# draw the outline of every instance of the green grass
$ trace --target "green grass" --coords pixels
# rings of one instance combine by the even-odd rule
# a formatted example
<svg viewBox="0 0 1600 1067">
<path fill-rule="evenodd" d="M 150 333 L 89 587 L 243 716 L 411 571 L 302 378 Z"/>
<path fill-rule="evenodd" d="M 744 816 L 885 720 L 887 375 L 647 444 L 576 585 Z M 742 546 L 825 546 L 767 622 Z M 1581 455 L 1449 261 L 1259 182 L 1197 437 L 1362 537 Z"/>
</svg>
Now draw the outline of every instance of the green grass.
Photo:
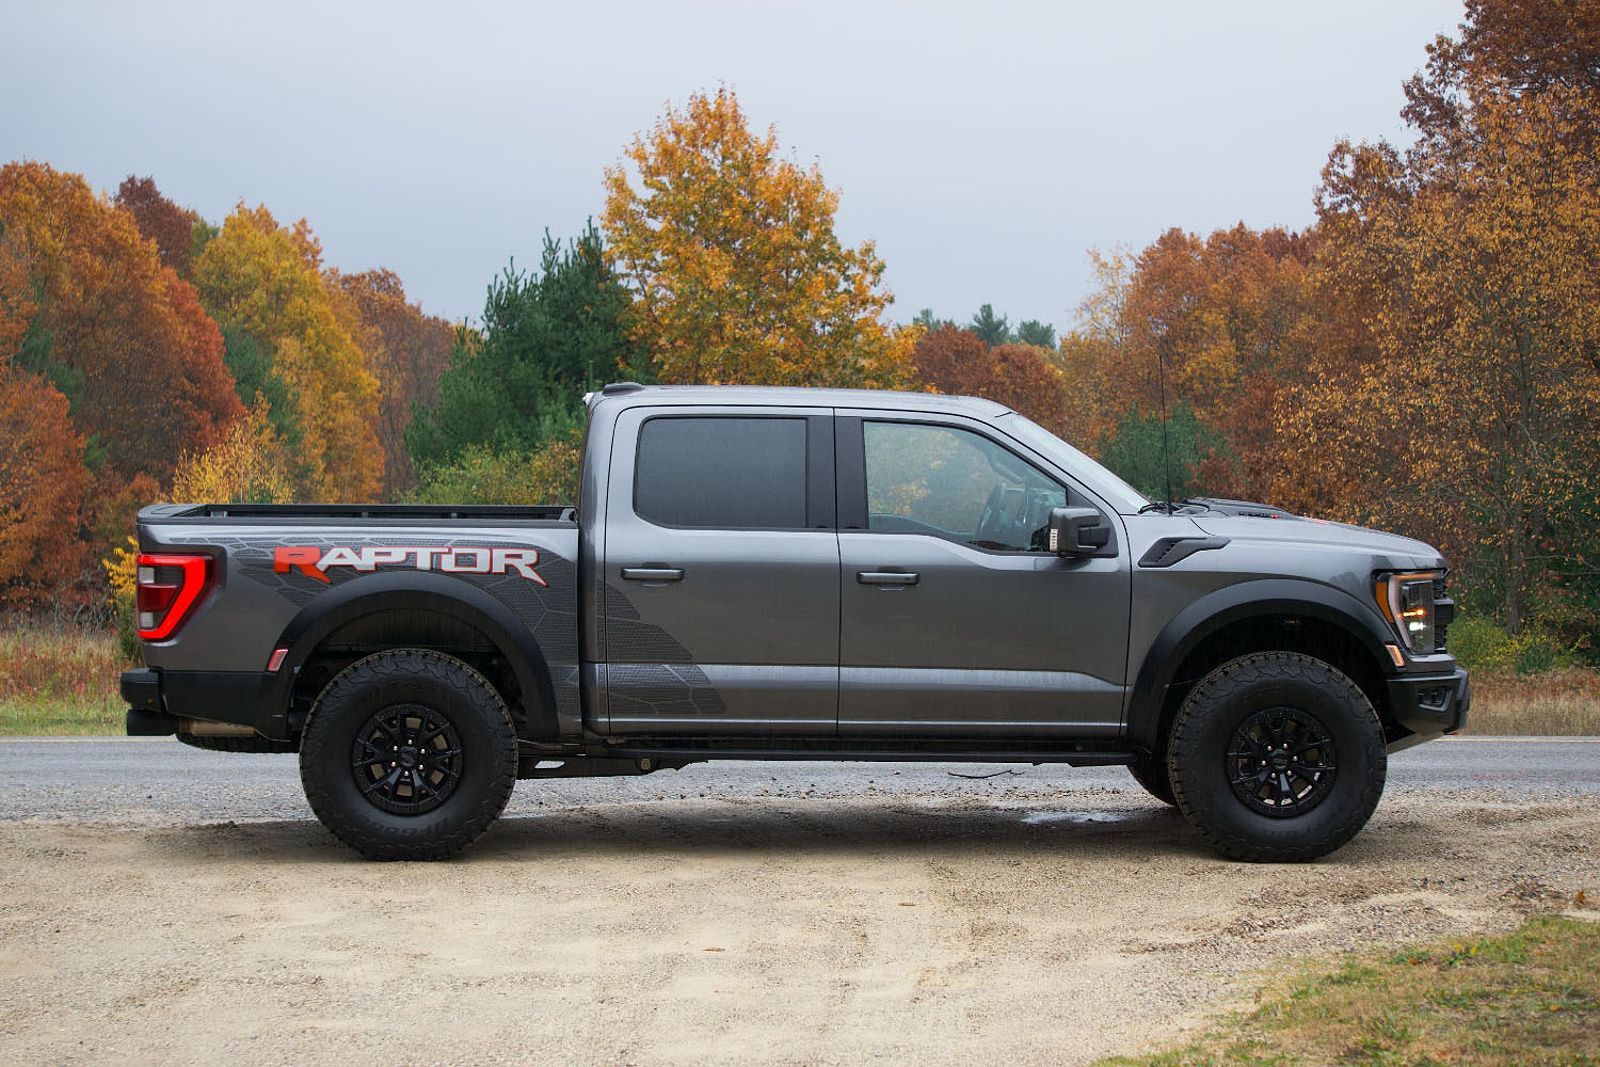
<svg viewBox="0 0 1600 1067">
<path fill-rule="evenodd" d="M 1600 924 L 1561 917 L 1534 917 L 1513 933 L 1477 941 L 1442 943 L 1346 959 L 1334 965 L 1314 965 L 1276 980 L 1258 995 L 1256 1008 L 1219 1021 L 1190 1043 L 1149 1056 L 1101 1060 L 1102 1067 L 1303 1067 L 1334 1064 L 1415 1065 L 1463 1064 L 1493 1067 L 1600 1064 Z"/>
</svg>

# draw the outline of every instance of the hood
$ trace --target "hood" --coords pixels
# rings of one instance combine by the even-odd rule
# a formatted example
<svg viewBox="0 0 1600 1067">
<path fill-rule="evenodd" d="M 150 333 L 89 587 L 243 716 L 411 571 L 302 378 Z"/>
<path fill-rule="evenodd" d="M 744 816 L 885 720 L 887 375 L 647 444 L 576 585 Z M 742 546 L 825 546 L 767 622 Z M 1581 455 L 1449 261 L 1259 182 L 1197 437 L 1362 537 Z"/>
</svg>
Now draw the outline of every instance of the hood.
<svg viewBox="0 0 1600 1067">
<path fill-rule="evenodd" d="M 1209 535 L 1226 537 L 1236 541 L 1249 541 L 1329 545 L 1386 556 L 1410 557 L 1408 565 L 1427 568 L 1444 566 L 1444 561 L 1436 549 L 1422 541 L 1373 529 L 1318 519 L 1302 517 L 1262 505 L 1246 505 L 1252 510 L 1234 514 L 1215 511 L 1186 516 Z M 1269 513 L 1274 517 L 1257 517 Z"/>
</svg>

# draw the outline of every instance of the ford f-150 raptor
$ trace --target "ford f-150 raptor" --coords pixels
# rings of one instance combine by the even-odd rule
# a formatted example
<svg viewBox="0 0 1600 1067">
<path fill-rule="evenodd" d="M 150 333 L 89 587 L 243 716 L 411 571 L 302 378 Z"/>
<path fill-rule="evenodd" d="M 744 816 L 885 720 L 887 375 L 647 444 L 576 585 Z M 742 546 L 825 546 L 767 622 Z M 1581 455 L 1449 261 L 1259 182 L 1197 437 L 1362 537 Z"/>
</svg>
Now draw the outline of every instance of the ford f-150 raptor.
<svg viewBox="0 0 1600 1067">
<path fill-rule="evenodd" d="M 590 396 L 579 496 L 574 506 L 156 505 L 140 511 L 136 606 L 145 667 L 122 675 L 129 734 L 170 735 L 205 749 L 296 752 L 309 805 L 332 833 L 371 858 L 442 858 L 473 842 L 503 810 L 516 779 L 639 774 L 710 760 L 915 760 L 1126 765 L 1145 790 L 1180 809 L 1201 837 L 1229 858 L 1306 861 L 1338 848 L 1362 828 L 1382 796 L 1388 752 L 1462 728 L 1471 698 L 1466 674 L 1446 651 L 1445 560 L 1419 541 L 1224 499 L 1156 503 L 1025 417 L 987 400 L 915 394 L 745 387 L 649 387 L 617 382 Z"/>
</svg>

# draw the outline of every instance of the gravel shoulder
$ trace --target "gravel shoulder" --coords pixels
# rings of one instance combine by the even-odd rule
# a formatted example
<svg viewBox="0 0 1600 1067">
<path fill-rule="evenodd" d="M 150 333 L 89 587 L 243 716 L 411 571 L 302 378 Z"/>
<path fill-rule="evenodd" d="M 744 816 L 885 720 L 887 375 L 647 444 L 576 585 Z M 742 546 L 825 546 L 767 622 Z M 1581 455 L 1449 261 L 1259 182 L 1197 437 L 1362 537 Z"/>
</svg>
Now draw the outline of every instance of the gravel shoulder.
<svg viewBox="0 0 1600 1067">
<path fill-rule="evenodd" d="M 44 809 L 0 820 L 0 1062 L 204 1063 L 245 1056 L 258 1063 L 782 1062 L 1073 1063 L 1169 1041 L 1245 995 L 1276 961 L 1374 944 L 1509 928 L 1529 911 L 1568 909 L 1577 890 L 1600 899 L 1600 815 L 1592 794 L 1519 793 L 1500 788 L 1395 788 L 1363 835 L 1330 859 L 1309 866 L 1229 864 L 1204 852 L 1176 813 L 1099 773 L 951 779 L 942 768 L 851 768 L 845 778 L 738 770 L 732 788 L 709 767 L 618 782 L 522 783 L 510 813 L 464 858 L 445 864 L 377 864 L 358 861 L 286 797 L 222 821 L 157 816 L 159 782 L 148 776 L 134 788 L 151 801 L 97 820 Z M 184 763 L 185 754 L 152 747 L 149 758 Z M 292 762 L 262 765 L 292 780 Z"/>
</svg>

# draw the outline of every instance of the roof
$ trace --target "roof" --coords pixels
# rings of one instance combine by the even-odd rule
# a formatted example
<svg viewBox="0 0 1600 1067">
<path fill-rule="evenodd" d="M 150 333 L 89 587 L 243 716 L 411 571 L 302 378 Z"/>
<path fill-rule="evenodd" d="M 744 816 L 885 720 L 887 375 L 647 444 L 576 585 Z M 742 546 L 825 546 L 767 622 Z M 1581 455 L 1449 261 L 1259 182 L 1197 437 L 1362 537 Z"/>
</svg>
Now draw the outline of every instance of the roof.
<svg viewBox="0 0 1600 1067">
<path fill-rule="evenodd" d="M 880 390 L 728 385 L 642 385 L 630 383 L 611 383 L 592 397 L 596 399 L 621 400 L 630 406 L 637 404 L 734 404 L 782 407 L 846 407 L 957 413 L 973 416 L 993 418 L 1012 410 L 1002 405 L 983 398 L 916 392 Z"/>
</svg>

